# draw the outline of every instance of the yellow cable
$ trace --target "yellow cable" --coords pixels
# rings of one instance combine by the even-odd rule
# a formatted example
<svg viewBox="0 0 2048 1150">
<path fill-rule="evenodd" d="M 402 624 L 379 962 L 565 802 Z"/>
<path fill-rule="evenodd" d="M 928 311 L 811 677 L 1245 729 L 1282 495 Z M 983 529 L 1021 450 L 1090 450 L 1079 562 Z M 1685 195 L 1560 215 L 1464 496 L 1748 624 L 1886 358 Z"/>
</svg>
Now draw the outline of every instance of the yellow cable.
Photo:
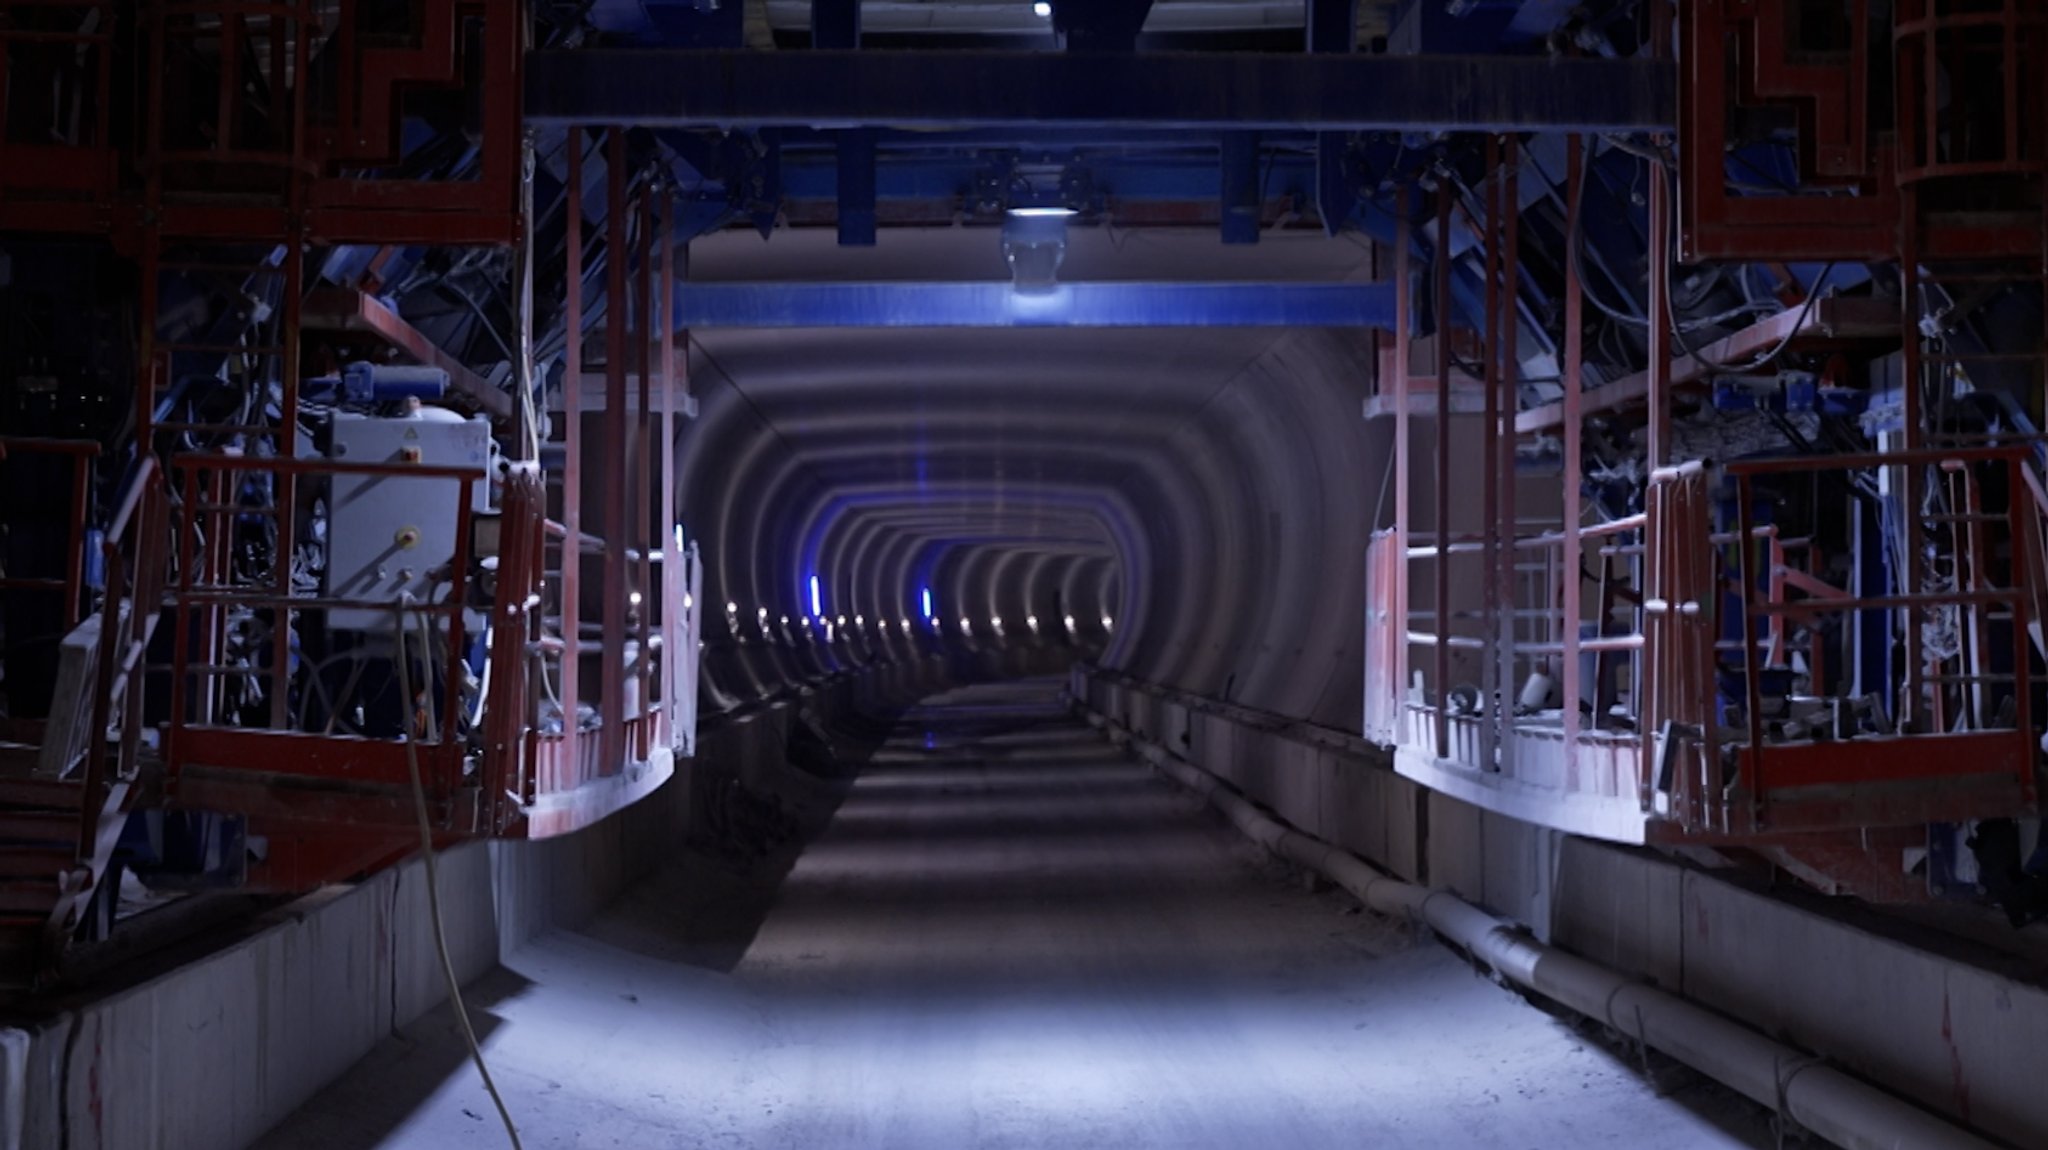
<svg viewBox="0 0 2048 1150">
<path fill-rule="evenodd" d="M 514 1150 L 523 1150 L 515 1124 L 491 1076 L 461 996 L 459 981 L 448 951 L 439 900 L 436 855 L 433 848 L 431 827 L 411 719 L 413 697 L 405 635 L 405 609 L 413 600 L 406 593 L 396 607 L 396 654 L 403 704 L 406 709 L 404 742 L 415 801 L 415 809 L 426 873 L 428 900 L 434 938 L 455 1016 L 475 1064 L 503 1123 Z"/>
</svg>

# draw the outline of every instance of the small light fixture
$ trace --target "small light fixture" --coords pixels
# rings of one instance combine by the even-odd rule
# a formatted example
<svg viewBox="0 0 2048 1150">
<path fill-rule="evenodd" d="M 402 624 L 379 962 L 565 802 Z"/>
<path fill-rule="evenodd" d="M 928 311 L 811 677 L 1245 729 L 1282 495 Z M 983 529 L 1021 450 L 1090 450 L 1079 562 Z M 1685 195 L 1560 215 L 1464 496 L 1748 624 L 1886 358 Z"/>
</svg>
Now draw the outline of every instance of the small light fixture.
<svg viewBox="0 0 2048 1150">
<path fill-rule="evenodd" d="M 1071 632 L 1075 627 L 1076 623 L 1074 617 L 1070 614 L 1063 617 L 1064 627 Z"/>
<path fill-rule="evenodd" d="M 640 592 L 636 590 L 629 593 L 628 599 L 629 605 L 634 606 L 640 605 L 642 601 L 642 596 Z"/>
<path fill-rule="evenodd" d="M 1052 14 L 1052 7 L 1049 0 L 1037 0 L 1032 6 L 1033 14 L 1041 19 L 1049 19 Z"/>
<path fill-rule="evenodd" d="M 1112 617 L 1108 615 L 1104 615 L 1101 619 L 1102 626 L 1106 630 L 1113 629 L 1113 621 Z"/>
<path fill-rule="evenodd" d="M 1058 290 L 1057 274 L 1067 247 L 1069 218 L 1076 214 L 1072 208 L 1056 204 L 1026 204 L 1009 206 L 1001 234 L 1002 250 L 1013 277 L 1013 291 L 1028 295 L 1048 295 Z"/>
<path fill-rule="evenodd" d="M 728 601 L 726 605 L 726 612 L 729 614 L 736 614 L 738 610 L 736 602 Z"/>
</svg>

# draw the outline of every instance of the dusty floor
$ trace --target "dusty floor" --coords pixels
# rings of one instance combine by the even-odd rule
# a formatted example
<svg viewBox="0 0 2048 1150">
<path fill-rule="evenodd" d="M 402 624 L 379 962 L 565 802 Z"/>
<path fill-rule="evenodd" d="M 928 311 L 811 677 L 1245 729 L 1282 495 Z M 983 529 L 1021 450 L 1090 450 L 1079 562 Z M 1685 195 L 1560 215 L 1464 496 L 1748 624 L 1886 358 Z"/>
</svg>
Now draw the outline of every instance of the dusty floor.
<svg viewBox="0 0 2048 1150">
<path fill-rule="evenodd" d="M 471 991 L 489 1060 L 530 1148 L 1221 1147 L 1697 1148 L 1770 1145 L 1758 1112 L 1707 1083 L 1675 1075 L 1661 1098 L 1630 1061 L 1476 976 L 1441 947 L 1284 880 L 1195 802 L 1125 762 L 1051 707 L 1051 685 L 966 691 L 930 702 L 883 748 L 778 889 L 715 861 L 693 859 L 628 896 L 583 932 L 553 934 L 518 953 Z M 485 1147 L 507 1143 L 444 1012 L 391 1041 L 259 1143 L 274 1148 Z"/>
</svg>

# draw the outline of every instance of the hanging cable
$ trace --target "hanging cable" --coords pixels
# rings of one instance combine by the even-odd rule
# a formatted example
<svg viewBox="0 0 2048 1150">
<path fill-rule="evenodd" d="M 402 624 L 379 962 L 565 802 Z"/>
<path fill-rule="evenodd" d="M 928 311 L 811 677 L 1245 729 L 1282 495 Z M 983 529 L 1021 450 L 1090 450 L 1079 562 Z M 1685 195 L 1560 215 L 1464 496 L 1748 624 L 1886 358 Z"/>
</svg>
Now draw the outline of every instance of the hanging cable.
<svg viewBox="0 0 2048 1150">
<path fill-rule="evenodd" d="M 424 867 L 432 931 L 454 1014 L 474 1062 L 503 1123 L 513 1150 L 523 1150 L 519 1135 L 506 1104 L 493 1081 L 461 995 L 460 983 L 448 950 L 439 898 L 437 865 L 415 734 L 409 712 L 404 718 L 404 743 L 413 792 Z M 403 708 L 411 709 L 413 696 L 406 639 L 406 610 L 416 602 L 408 591 L 394 607 L 396 656 Z"/>
<path fill-rule="evenodd" d="M 1831 261 L 1825 264 L 1811 286 L 1792 326 L 1776 344 L 1743 364 L 1720 363 L 1707 358 L 1685 340 L 1683 327 L 1678 323 L 1672 304 L 1671 293 L 1665 292 L 1665 320 L 1672 324 L 1674 340 L 1681 351 L 1709 373 L 1742 374 L 1768 366 L 1787 350 L 1804 328 L 1836 263 Z M 1668 236 L 1653 237 L 1652 251 L 1660 254 L 1652 258 L 1669 258 L 1675 266 L 1677 262 L 1677 225 L 1672 219 Z M 1675 169 L 1667 175 L 1673 182 L 1672 197 L 1678 196 Z"/>
</svg>

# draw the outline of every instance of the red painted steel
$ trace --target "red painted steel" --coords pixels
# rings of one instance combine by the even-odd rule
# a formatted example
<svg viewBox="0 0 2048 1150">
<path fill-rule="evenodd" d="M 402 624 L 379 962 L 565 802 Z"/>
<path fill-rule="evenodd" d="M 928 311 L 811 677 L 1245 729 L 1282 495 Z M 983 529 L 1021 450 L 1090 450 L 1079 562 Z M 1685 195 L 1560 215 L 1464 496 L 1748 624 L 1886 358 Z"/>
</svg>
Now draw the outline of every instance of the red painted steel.
<svg viewBox="0 0 2048 1150">
<path fill-rule="evenodd" d="M 407 28 L 397 36 L 358 37 L 357 0 L 344 0 L 333 35 L 320 42 L 320 72 L 333 80 L 316 107 L 306 90 L 319 20 L 311 0 L 177 4 L 156 0 L 139 5 L 51 0 L 0 0 L 0 114 L 11 90 L 63 83 L 87 114 L 75 139 L 54 143 L 0 138 L 0 220 L 31 230 L 111 235 L 124 250 L 139 251 L 150 233 L 194 239 L 284 241 L 297 231 L 326 243 L 511 244 L 518 235 L 519 101 L 527 7 L 521 0 L 412 0 Z M 406 94 L 427 88 L 460 88 L 480 93 L 479 173 L 475 179 L 452 181 L 363 174 L 392 167 L 400 157 L 397 129 Z M 138 25 L 129 86 L 140 93 L 142 164 L 123 154 L 110 117 L 116 107 L 116 51 L 126 19 Z M 13 47 L 46 49 L 27 57 L 39 70 L 18 86 L 6 82 Z M 185 63 L 198 55 L 225 63 L 205 76 Z M 245 92 L 267 86 L 269 100 L 251 104 Z M 70 32 L 51 26 L 57 12 L 69 16 Z M 215 203 L 221 192 L 234 192 L 247 202 Z"/>
<path fill-rule="evenodd" d="M 1937 0 L 1904 0 L 1894 8 L 1890 42 L 1872 37 L 1869 0 L 1854 0 L 1841 15 L 1841 42 L 1819 49 L 1787 39 L 1791 24 L 1778 6 L 1735 0 L 1707 0 L 1683 6 L 1680 97 L 1681 258 L 1691 261 L 1718 259 L 1892 261 L 1910 239 L 1922 259 L 1938 262 L 2037 250 L 2043 240 L 2038 221 L 2013 218 L 2006 210 L 1952 209 L 1922 213 L 1901 188 L 1943 178 L 2032 182 L 2036 198 L 2048 158 L 2048 126 L 2039 110 L 2048 106 L 2048 13 L 2026 0 L 1960 7 Z M 1732 195 L 1725 185 L 1731 123 L 1741 109 L 1789 109 L 1798 123 L 1800 193 Z M 1888 52 L 1896 107 L 1880 115 L 1872 108 L 1872 65 L 1878 52 Z M 2011 77 L 1987 104 L 1960 79 L 1966 75 Z M 1989 124 L 2000 128 L 1995 143 L 1979 142 Z M 1895 138 L 1875 130 L 1886 119 L 1896 124 Z"/>
</svg>

